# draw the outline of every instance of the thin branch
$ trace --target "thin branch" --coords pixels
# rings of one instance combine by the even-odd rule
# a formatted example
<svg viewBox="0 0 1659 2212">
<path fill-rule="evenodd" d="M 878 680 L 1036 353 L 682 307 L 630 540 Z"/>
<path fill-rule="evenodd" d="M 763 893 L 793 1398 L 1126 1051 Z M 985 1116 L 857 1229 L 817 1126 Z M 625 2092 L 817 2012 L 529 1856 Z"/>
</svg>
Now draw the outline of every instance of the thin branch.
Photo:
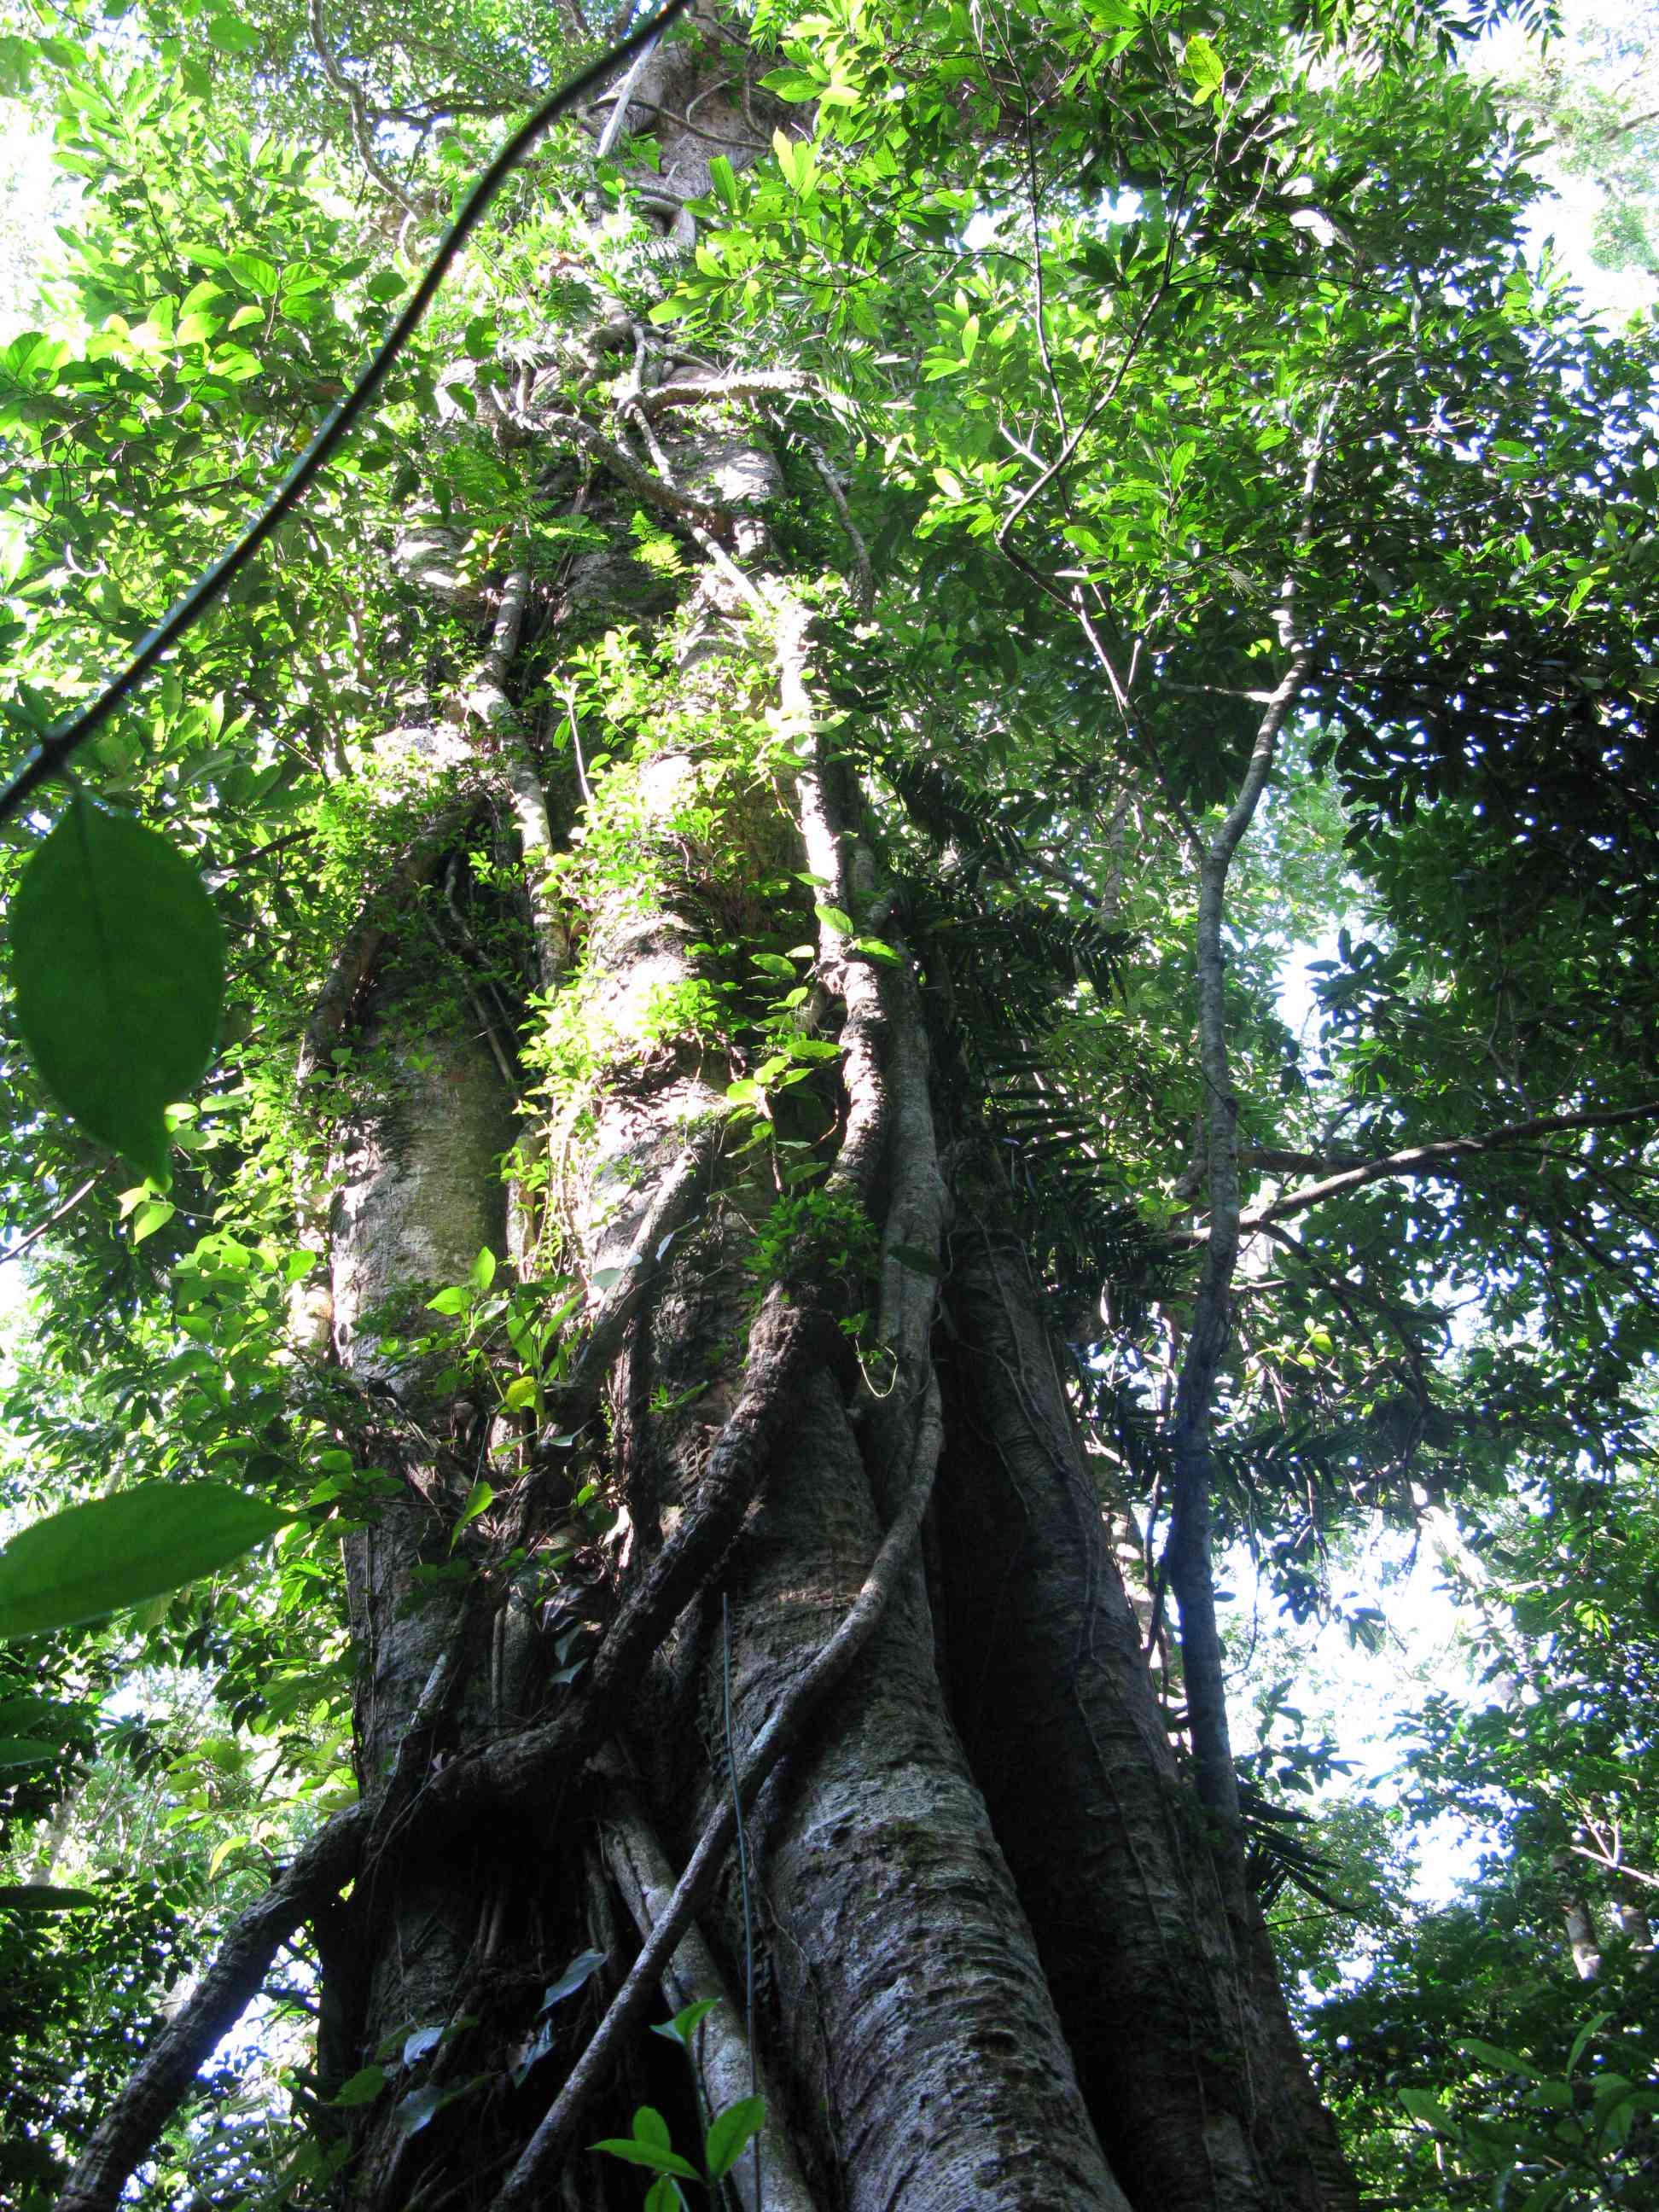
<svg viewBox="0 0 1659 2212">
<path fill-rule="evenodd" d="M 112 1163 L 106 1163 L 89 1174 L 69 1197 L 0 1255 L 0 1267 L 16 1260 L 45 1237 L 77 1207 L 107 1171 Z"/>
<path fill-rule="evenodd" d="M 366 96 L 362 87 L 345 71 L 331 51 L 322 19 L 320 0 L 307 0 L 307 21 L 313 44 L 326 81 L 347 101 L 353 137 L 360 160 L 371 179 L 409 216 L 419 219 L 432 213 L 430 208 L 422 208 L 380 159 L 374 148 Z"/>
<path fill-rule="evenodd" d="M 1225 1712 L 1225 1677 L 1217 1626 L 1211 1548 L 1212 1407 L 1231 1326 L 1231 1287 L 1241 1239 L 1237 1131 L 1239 1101 L 1231 1079 L 1222 941 L 1229 870 L 1272 775 L 1280 734 L 1313 663 L 1312 633 L 1298 635 L 1297 574 L 1311 540 L 1321 464 L 1335 404 L 1334 397 L 1321 413 L 1304 471 L 1298 524 L 1279 597 L 1276 624 L 1288 663 L 1264 713 L 1234 802 L 1205 847 L 1200 868 L 1195 951 L 1200 1056 L 1206 1108 L 1206 1173 L 1210 1232 L 1177 1386 L 1172 1439 L 1175 1475 L 1170 1523 L 1164 1555 L 1181 1616 L 1182 1657 L 1199 1795 L 1225 1832 L 1224 1869 L 1230 1891 L 1243 1886 L 1239 1799 Z"/>
<path fill-rule="evenodd" d="M 1605 1869 L 1644 1887 L 1659 1889 L 1659 1877 L 1636 1869 L 1619 1858 L 1577 1844 L 1572 1844 L 1568 1848 L 1575 1854 L 1583 1856 Z"/>
<path fill-rule="evenodd" d="M 819 445 L 799 431 L 793 429 L 789 433 L 800 446 L 829 495 L 852 553 L 855 573 L 854 596 L 860 611 L 867 612 L 874 602 L 874 580 L 867 545 L 853 517 L 846 495 Z M 773 428 L 781 434 L 785 427 L 773 416 Z"/>
<path fill-rule="evenodd" d="M 1240 1232 L 1248 1235 L 1331 1199 L 1382 1180 L 1407 1176 L 1431 1176 L 1460 1159 L 1504 1151 L 1544 1135 L 1659 1120 L 1658 1097 L 1630 1107 L 1541 1117 L 1504 1127 L 1480 1136 L 1440 1140 L 1411 1147 L 1346 1168 L 1286 1194 L 1239 1219 Z"/>
</svg>

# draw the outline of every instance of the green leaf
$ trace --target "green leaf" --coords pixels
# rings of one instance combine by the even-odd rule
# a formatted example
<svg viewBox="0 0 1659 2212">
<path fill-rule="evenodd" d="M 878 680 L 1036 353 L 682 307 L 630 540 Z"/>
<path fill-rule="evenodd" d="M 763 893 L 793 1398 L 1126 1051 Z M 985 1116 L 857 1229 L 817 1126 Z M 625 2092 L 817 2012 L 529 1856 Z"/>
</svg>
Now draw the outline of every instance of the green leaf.
<svg viewBox="0 0 1659 2212">
<path fill-rule="evenodd" d="M 179 1485 L 156 1480 L 110 1497 L 66 1509 L 24 1529 L 0 1553 L 0 1641 L 26 1638 L 94 1619 L 179 1588 L 240 1557 L 291 1521 L 291 1516 L 228 1486 L 203 1481 Z"/>
<path fill-rule="evenodd" d="M 705 2142 L 705 2163 L 711 2180 L 718 2180 L 729 2172 L 750 2141 L 764 2124 L 766 2115 L 765 2101 L 756 2096 L 738 2100 L 723 2110 L 714 2120 L 708 2131 Z"/>
<path fill-rule="evenodd" d="M 785 68 L 770 72 L 760 80 L 762 87 L 784 100 L 797 103 L 817 100 L 823 88 L 823 82 L 799 70 Z"/>
<path fill-rule="evenodd" d="M 852 934 L 855 927 L 851 917 L 840 908 L 830 905 L 814 903 L 814 913 L 820 922 L 845 936 Z"/>
<path fill-rule="evenodd" d="M 1188 40 L 1183 54 L 1183 66 L 1195 85 L 1194 97 L 1199 105 L 1207 101 L 1221 89 L 1225 76 L 1219 54 L 1213 42 L 1202 33 L 1195 33 Z"/>
<path fill-rule="evenodd" d="M 243 248 L 228 255 L 224 266 L 262 297 L 270 298 L 277 289 L 279 272 L 277 264 L 264 255 Z"/>
<path fill-rule="evenodd" d="M 714 157 L 708 165 L 710 182 L 718 198 L 727 210 L 736 211 L 738 203 L 735 173 L 728 158 L 721 155 Z"/>
<path fill-rule="evenodd" d="M 227 15 L 213 17 L 206 27 L 209 43 L 217 51 L 227 55 L 238 55 L 256 50 L 260 43 L 258 32 L 246 22 L 234 16 Z"/>
<path fill-rule="evenodd" d="M 1405 2087 L 1398 2091 L 1399 2103 L 1410 2117 L 1438 2131 L 1445 2129 L 1449 2115 L 1443 2101 L 1431 2092 L 1413 2087 Z"/>
<path fill-rule="evenodd" d="M 386 2072 L 383 2066 L 374 2064 L 359 2070 L 343 2083 L 331 2102 L 337 2107 L 353 2107 L 368 2104 L 380 2095 L 386 2086 Z"/>
<path fill-rule="evenodd" d="M 497 1267 L 496 1257 L 489 1248 L 482 1248 L 469 1273 L 469 1286 L 477 1291 L 486 1291 L 493 1285 Z"/>
<path fill-rule="evenodd" d="M 40 1883 L 0 1884 L 0 1908 L 27 1912 L 82 1909 L 97 1905 L 97 1895 L 87 1890 Z"/>
<path fill-rule="evenodd" d="M 702 2179 L 695 2166 L 674 2152 L 635 2138 L 614 2138 L 603 2140 L 589 2146 L 591 2149 L 605 2152 L 623 2160 L 660 2172 L 697 2182 Z"/>
<path fill-rule="evenodd" d="M 696 2000 L 684 2008 L 669 2022 L 653 2024 L 652 2032 L 665 2039 L 675 2040 L 689 2048 L 691 2037 L 701 2022 L 720 2000 L 714 1998 Z"/>
<path fill-rule="evenodd" d="M 21 1738 L 0 1737 L 0 1767 L 20 1767 L 52 1763 L 58 1754 L 52 1747 Z"/>
<path fill-rule="evenodd" d="M 237 1833 L 222 1838 L 216 1847 L 209 1861 L 208 1877 L 210 1881 L 216 1878 L 221 1868 L 230 1856 L 247 1844 L 249 1838 Z"/>
<path fill-rule="evenodd" d="M 392 2112 L 393 2125 L 399 2135 L 409 2136 L 421 2130 L 441 2109 L 473 2091 L 491 2077 L 478 2075 L 467 2081 L 451 2084 L 430 2083 L 411 2093 L 398 2104 Z"/>
<path fill-rule="evenodd" d="M 465 1312 L 471 1303 L 471 1291 L 465 1285 L 453 1285 L 441 1290 L 428 1301 L 427 1310 L 446 1316 L 455 1316 Z"/>
<path fill-rule="evenodd" d="M 26 866 L 10 910 L 11 970 L 18 1024 L 45 1080 L 59 1102 L 92 1136 L 121 1153 L 163 1188 L 170 1182 L 165 1107 L 195 1086 L 210 1062 L 223 999 L 223 951 L 219 921 L 197 872 L 161 836 L 131 819 L 93 806 L 77 792 L 60 822 Z"/>
<path fill-rule="evenodd" d="M 544 2014 L 581 1988 L 605 1963 L 605 1954 L 591 1948 L 580 1953 L 555 1982 L 545 1989 L 541 2010 Z"/>
<path fill-rule="evenodd" d="M 1541 2078 L 1537 2069 L 1517 2053 L 1471 2037 L 1464 2039 L 1460 2047 L 1463 2052 L 1482 2064 L 1504 2073 L 1510 2073 L 1534 2080 Z"/>
<path fill-rule="evenodd" d="M 451 1534 L 450 1549 L 453 1550 L 455 1544 L 466 1527 L 485 1511 L 493 1501 L 495 1493 L 491 1485 L 482 1480 L 473 1485 Z"/>
<path fill-rule="evenodd" d="M 1566 2069 L 1569 2075 L 1573 2074 L 1586 2047 L 1601 2031 L 1613 2016 L 1610 2011 L 1604 2011 L 1594 2016 L 1579 2029 L 1571 2050 Z"/>
<path fill-rule="evenodd" d="M 154 1200 L 146 1203 L 134 1215 L 131 1225 L 134 1243 L 143 1241 L 161 1227 L 174 1216 L 175 1207 L 167 1200 Z"/>
</svg>

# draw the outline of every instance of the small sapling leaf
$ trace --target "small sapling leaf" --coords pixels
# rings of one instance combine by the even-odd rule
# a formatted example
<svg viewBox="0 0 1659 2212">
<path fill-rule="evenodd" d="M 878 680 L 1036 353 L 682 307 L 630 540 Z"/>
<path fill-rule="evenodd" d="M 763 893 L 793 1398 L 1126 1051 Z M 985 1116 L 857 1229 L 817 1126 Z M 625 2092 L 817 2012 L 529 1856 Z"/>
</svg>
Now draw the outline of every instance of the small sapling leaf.
<svg viewBox="0 0 1659 2212">
<path fill-rule="evenodd" d="M 588 1948 L 579 1954 L 556 1981 L 545 1989 L 541 2009 L 544 2014 L 582 1987 L 605 1962 L 605 1953 Z"/>
<path fill-rule="evenodd" d="M 495 1496 L 492 1485 L 481 1480 L 474 1485 L 465 1503 L 459 1518 L 452 1532 L 450 1547 L 452 1551 L 465 1529 L 488 1509 Z"/>
<path fill-rule="evenodd" d="M 651 2031 L 666 2039 L 678 2041 L 689 2050 L 691 2037 L 706 2015 L 714 2008 L 720 2000 L 710 1998 L 695 2001 L 682 2009 L 669 2022 L 654 2024 Z"/>
<path fill-rule="evenodd" d="M 718 2114 L 708 2130 L 705 2144 L 705 2162 L 711 2181 L 717 2181 L 730 2171 L 750 2141 L 765 2124 L 766 2110 L 764 2100 L 752 2097 L 738 2100 Z"/>
<path fill-rule="evenodd" d="M 381 2093 L 387 2079 L 386 2068 L 374 2064 L 358 2070 L 343 2083 L 332 2101 L 337 2107 L 352 2107 L 373 2102 Z"/>
</svg>

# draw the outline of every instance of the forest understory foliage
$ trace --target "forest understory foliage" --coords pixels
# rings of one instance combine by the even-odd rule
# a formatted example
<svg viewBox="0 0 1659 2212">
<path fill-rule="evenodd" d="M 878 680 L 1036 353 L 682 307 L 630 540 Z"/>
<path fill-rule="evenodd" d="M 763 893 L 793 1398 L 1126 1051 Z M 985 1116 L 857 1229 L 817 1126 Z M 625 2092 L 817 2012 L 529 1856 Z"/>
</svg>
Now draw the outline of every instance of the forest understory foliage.
<svg viewBox="0 0 1659 2212">
<path fill-rule="evenodd" d="M 1659 422 L 1652 320 L 1610 331 L 1522 251 L 1530 126 L 1462 62 L 1490 12 L 1395 0 L 693 3 L 602 26 L 573 0 L 496 7 L 5 0 L 0 90 L 56 154 L 55 237 L 30 242 L 32 320 L 0 351 L 7 1274 L 0 1587 L 0 2196 L 27 2212 L 212 2206 L 351 2212 L 698 2203 L 862 2212 L 1300 2212 L 1652 2202 L 1659 1531 L 1652 1463 Z M 1313 1624 L 1346 1630 L 1344 1694 L 1363 1702 L 1392 1625 L 1342 1596 L 1344 1563 L 1434 1546 L 1467 1601 L 1478 1687 L 1431 1687 L 1385 1795 L 1346 1795 L 1295 1680 Z M 1409 1901 L 1411 1833 L 1452 1807 L 1489 1838 L 1480 1884 L 1438 1911 Z M 525 114 L 588 68 L 487 203 L 466 193 Z M 1279 1619 L 1248 1660 L 1224 1576 L 1240 1565 Z"/>
</svg>

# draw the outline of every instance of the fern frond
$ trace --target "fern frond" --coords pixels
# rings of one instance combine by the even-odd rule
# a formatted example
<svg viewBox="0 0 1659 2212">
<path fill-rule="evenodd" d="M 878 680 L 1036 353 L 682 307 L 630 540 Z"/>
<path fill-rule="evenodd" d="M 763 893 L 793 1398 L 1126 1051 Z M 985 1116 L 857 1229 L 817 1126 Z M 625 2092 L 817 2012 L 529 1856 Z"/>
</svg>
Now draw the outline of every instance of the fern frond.
<svg viewBox="0 0 1659 2212">
<path fill-rule="evenodd" d="M 1030 795 L 1019 793 L 993 794 L 975 788 L 935 762 L 896 753 L 875 758 L 874 763 L 915 824 L 938 845 L 955 845 L 966 862 L 992 858 L 1011 869 L 1019 866 L 1024 856 L 1021 842 L 1008 813 L 1011 804 L 1021 803 Z"/>
</svg>

